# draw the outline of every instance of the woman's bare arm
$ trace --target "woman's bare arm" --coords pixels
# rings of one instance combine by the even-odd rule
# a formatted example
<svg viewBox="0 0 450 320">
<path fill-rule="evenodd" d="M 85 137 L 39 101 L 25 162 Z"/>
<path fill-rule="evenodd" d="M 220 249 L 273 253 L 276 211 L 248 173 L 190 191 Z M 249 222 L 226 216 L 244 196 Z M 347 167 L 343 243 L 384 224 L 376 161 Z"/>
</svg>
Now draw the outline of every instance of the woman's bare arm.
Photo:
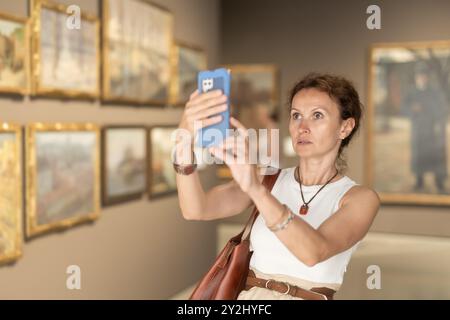
<svg viewBox="0 0 450 320">
<path fill-rule="evenodd" d="M 198 172 L 192 174 L 187 176 L 177 174 L 178 197 L 181 210 L 184 218 L 190 220 L 211 220 L 224 218 L 239 214 L 252 204 L 250 197 L 240 189 L 239 185 L 233 180 L 227 183 L 216 186 L 205 192 L 201 184 Z"/>
<path fill-rule="evenodd" d="M 198 172 L 193 172 L 191 175 L 185 175 L 177 174 L 176 178 L 179 202 L 183 217 L 190 220 L 213 220 L 233 216 L 245 210 L 252 202 L 247 194 L 243 192 L 237 183 L 233 180 L 227 183 L 216 186 L 206 193 L 202 187 Z M 219 90 L 200 94 L 197 90 L 192 93 L 187 103 L 181 120 L 179 125 L 180 133 L 176 148 L 176 162 L 181 165 L 187 165 L 192 163 L 192 159 L 193 137 L 195 136 L 196 124 L 200 127 L 208 126 L 220 122 L 222 119 L 219 113 L 227 109 L 226 101 L 227 97 Z"/>
<path fill-rule="evenodd" d="M 291 252 L 301 261 L 311 267 L 318 263 L 326 260 L 333 256 L 350 248 L 363 238 L 367 233 L 378 211 L 380 204 L 380 199 L 375 191 L 365 186 L 353 186 L 344 196 L 341 206 L 335 213 L 328 218 L 316 229 L 302 219 L 297 216 L 291 221 L 286 229 L 276 232 L 276 235 Z M 285 210 L 280 202 L 264 188 L 261 185 L 259 188 L 255 188 L 251 197 L 268 225 L 274 225 L 282 219 Z"/>
</svg>

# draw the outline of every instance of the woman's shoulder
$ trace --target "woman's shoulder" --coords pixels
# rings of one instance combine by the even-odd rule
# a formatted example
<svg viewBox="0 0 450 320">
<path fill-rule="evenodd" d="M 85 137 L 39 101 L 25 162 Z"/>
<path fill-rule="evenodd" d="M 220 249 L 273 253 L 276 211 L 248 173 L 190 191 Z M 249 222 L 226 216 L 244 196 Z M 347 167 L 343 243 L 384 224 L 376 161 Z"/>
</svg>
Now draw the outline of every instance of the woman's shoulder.
<svg viewBox="0 0 450 320">
<path fill-rule="evenodd" d="M 340 202 L 339 208 L 343 206 L 346 203 L 350 201 L 356 205 L 366 206 L 368 205 L 379 206 L 381 202 L 379 196 L 376 191 L 369 187 L 364 185 L 355 184 L 345 193 Z"/>
</svg>

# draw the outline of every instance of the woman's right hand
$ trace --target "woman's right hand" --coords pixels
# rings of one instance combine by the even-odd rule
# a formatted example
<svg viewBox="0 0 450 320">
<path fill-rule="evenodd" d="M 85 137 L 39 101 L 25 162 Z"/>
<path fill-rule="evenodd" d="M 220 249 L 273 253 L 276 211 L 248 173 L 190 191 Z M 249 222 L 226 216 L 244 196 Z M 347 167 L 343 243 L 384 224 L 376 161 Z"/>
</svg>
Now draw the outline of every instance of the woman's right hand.
<svg viewBox="0 0 450 320">
<path fill-rule="evenodd" d="M 222 120 L 222 116 L 219 114 L 227 109 L 227 96 L 220 90 L 215 90 L 200 94 L 197 89 L 191 94 L 189 99 L 187 102 L 180 122 L 178 128 L 181 129 L 177 135 L 176 140 L 176 161 L 174 158 L 174 161 L 180 164 L 191 164 L 193 160 L 192 158 L 192 154 L 196 130 L 208 126 L 218 123 Z"/>
<path fill-rule="evenodd" d="M 181 120 L 179 124 L 179 128 L 187 130 L 191 135 L 192 141 L 195 136 L 195 130 L 218 123 L 222 120 L 222 116 L 218 114 L 227 109 L 227 96 L 219 89 L 200 94 L 197 90 L 192 93 L 186 104 Z"/>
</svg>

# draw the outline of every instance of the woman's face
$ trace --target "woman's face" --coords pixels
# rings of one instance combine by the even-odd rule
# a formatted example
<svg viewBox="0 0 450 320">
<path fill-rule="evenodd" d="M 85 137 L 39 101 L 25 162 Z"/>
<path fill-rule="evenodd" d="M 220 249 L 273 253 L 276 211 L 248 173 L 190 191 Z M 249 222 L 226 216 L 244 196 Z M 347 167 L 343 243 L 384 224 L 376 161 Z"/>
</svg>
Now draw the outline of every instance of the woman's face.
<svg viewBox="0 0 450 320">
<path fill-rule="evenodd" d="M 326 93 L 313 88 L 300 90 L 294 97 L 291 105 L 289 125 L 289 130 L 295 152 L 301 157 L 322 157 L 327 154 L 335 152 L 336 156 L 339 149 L 341 138 L 345 138 L 350 132 L 347 127 L 346 124 L 351 118 L 341 122 L 339 107 L 335 101 Z"/>
</svg>

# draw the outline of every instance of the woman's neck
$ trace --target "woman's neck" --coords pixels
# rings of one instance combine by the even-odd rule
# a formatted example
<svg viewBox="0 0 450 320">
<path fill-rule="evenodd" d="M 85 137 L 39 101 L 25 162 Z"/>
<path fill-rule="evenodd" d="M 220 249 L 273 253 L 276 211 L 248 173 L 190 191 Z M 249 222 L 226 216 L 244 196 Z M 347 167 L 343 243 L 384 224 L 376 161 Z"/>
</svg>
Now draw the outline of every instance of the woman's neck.
<svg viewBox="0 0 450 320">
<path fill-rule="evenodd" d="M 316 163 L 314 164 L 300 161 L 300 163 L 297 167 L 295 171 L 295 177 L 298 182 L 299 180 L 298 174 L 300 173 L 300 177 L 302 185 L 306 186 L 319 185 L 323 185 L 327 183 L 333 176 L 334 178 L 329 183 L 339 180 L 342 176 L 339 174 L 334 162 L 332 164 L 320 163 Z"/>
</svg>

